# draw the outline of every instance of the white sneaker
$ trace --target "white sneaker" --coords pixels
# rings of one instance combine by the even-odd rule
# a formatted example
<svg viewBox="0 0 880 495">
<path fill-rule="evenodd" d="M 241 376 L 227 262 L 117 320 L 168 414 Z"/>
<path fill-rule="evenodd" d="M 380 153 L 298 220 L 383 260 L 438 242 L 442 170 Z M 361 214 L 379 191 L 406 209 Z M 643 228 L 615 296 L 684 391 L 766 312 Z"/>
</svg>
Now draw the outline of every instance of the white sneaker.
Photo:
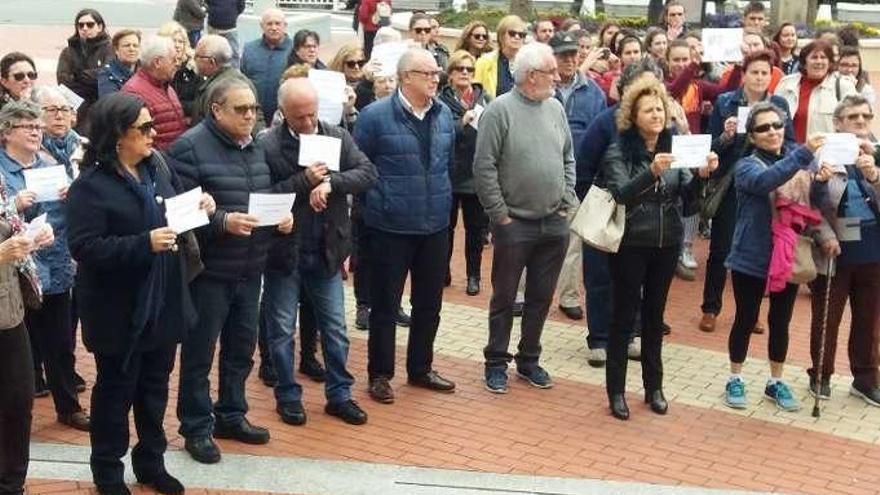
<svg viewBox="0 0 880 495">
<path fill-rule="evenodd" d="M 684 247 L 680 256 L 680 263 L 687 268 L 691 269 L 695 269 L 699 266 L 697 262 L 690 247 Z"/>
<path fill-rule="evenodd" d="M 634 360 L 640 360 L 641 356 L 641 341 L 640 337 L 634 337 L 632 341 L 628 344 L 627 352 L 628 358 Z"/>
</svg>

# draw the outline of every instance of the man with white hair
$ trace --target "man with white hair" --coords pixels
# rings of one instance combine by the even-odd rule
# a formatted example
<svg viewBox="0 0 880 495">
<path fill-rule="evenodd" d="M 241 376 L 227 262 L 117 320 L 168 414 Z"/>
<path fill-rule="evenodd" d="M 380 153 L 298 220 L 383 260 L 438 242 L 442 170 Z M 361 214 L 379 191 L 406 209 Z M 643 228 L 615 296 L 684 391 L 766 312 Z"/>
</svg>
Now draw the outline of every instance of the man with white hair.
<svg viewBox="0 0 880 495">
<path fill-rule="evenodd" d="M 388 404 L 395 400 L 390 383 L 395 369 L 395 323 L 407 273 L 411 274 L 411 293 L 412 313 L 407 354 L 407 372 L 409 385 L 447 393 L 454 392 L 455 384 L 439 375 L 433 368 L 433 345 L 439 323 L 447 261 L 449 212 L 451 208 L 452 196 L 449 174 L 452 162 L 455 134 L 453 118 L 448 108 L 435 100 L 441 71 L 431 53 L 423 49 L 410 49 L 399 59 L 398 68 L 399 91 L 370 105 L 360 114 L 354 135 L 357 145 L 375 165 L 379 176 L 377 184 L 365 194 L 363 217 L 367 232 L 371 265 L 368 355 L 369 395 L 378 402 Z"/>
<path fill-rule="evenodd" d="M 293 45 L 291 39 L 287 33 L 287 20 L 282 11 L 276 8 L 269 8 L 262 15 L 260 24 L 262 31 L 261 37 L 246 44 L 242 53 L 240 71 L 254 83 L 265 120 L 270 123 L 277 108 L 277 94 L 281 76 L 287 65 L 287 60 Z"/>
<path fill-rule="evenodd" d="M 550 46 L 533 42 L 519 50 L 512 64 L 515 86 L 513 90 L 499 97 L 488 106 L 481 117 L 474 161 L 474 174 L 478 196 L 492 223 L 494 244 L 492 271 L 493 292 L 489 309 L 489 340 L 484 350 L 486 388 L 493 393 L 507 393 L 507 364 L 515 358 L 518 375 L 539 389 L 552 387 L 551 377 L 539 364 L 541 335 L 568 243 L 567 213 L 578 203 L 575 194 L 575 166 L 571 136 L 564 108 L 554 96 L 556 84 L 560 82 L 556 60 Z M 513 309 L 519 278 L 527 268 L 525 296 L 518 353 L 513 357 L 508 351 L 513 320 Z"/>
<path fill-rule="evenodd" d="M 227 39 L 222 36 L 214 34 L 209 34 L 201 38 L 196 47 L 194 54 L 194 59 L 197 73 L 206 79 L 199 86 L 196 93 L 195 102 L 191 111 L 191 126 L 198 124 L 203 118 L 211 113 L 210 103 L 208 97 L 214 87 L 227 78 L 237 78 L 248 83 L 255 95 L 259 94 L 253 83 L 238 69 L 232 65 L 233 51 Z M 258 112 L 254 132 L 257 133 L 265 127 L 265 120 L 262 112 Z"/>
<path fill-rule="evenodd" d="M 299 301 L 305 298 L 310 302 L 320 334 L 326 369 L 325 394 L 327 402 L 325 412 L 355 426 L 367 422 L 367 415 L 352 398 L 351 389 L 354 379 L 346 369 L 349 345 L 345 322 L 344 295 L 340 266 L 351 253 L 351 226 L 347 195 L 363 193 L 376 182 L 376 169 L 366 156 L 360 151 L 347 131 L 333 123 L 318 121 L 318 94 L 308 78 L 293 78 L 284 82 L 278 92 L 278 104 L 285 121 L 261 135 L 260 143 L 265 150 L 273 184 L 298 194 L 293 210 L 297 227 L 296 238 L 276 237 L 270 251 L 264 276 L 260 318 L 277 375 L 274 391 L 277 412 L 286 424 L 301 425 L 307 421 L 302 402 L 302 388 L 295 380 L 293 338 Z M 327 136 L 341 141 L 338 168 L 332 170 L 322 161 L 301 166 L 299 156 L 303 140 L 312 135 Z"/>
<path fill-rule="evenodd" d="M 177 95 L 170 83 L 174 77 L 177 67 L 175 62 L 176 54 L 172 40 L 166 37 L 155 36 L 145 39 L 141 46 L 140 68 L 123 87 L 122 91 L 138 96 L 145 102 L 152 117 L 155 131 L 154 146 L 160 150 L 166 150 L 187 128 L 185 115 Z"/>
</svg>

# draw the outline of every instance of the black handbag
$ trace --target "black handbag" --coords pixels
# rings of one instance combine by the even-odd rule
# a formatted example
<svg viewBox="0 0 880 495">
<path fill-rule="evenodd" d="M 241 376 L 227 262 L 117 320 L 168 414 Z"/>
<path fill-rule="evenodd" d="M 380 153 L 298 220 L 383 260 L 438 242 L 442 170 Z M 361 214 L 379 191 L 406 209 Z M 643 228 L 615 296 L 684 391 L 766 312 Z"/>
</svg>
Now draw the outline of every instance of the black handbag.
<svg viewBox="0 0 880 495">
<path fill-rule="evenodd" d="M 38 279 L 25 273 L 21 270 L 18 271 L 20 288 L 23 302 L 26 308 L 33 310 L 37 310 L 41 309 L 43 300 L 41 287 Z"/>
<path fill-rule="evenodd" d="M 733 168 L 720 177 L 707 180 L 701 192 L 699 213 L 702 218 L 707 220 L 713 218 L 716 214 L 725 196 L 733 181 Z"/>
</svg>

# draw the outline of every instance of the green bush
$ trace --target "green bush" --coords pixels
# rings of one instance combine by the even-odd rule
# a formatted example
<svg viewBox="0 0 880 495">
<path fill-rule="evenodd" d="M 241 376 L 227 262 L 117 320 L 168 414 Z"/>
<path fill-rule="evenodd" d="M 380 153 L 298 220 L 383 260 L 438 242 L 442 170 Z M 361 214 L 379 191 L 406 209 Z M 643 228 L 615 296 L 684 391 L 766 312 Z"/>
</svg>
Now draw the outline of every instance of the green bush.
<svg viewBox="0 0 880 495">
<path fill-rule="evenodd" d="M 509 14 L 509 11 L 501 9 L 482 8 L 470 11 L 456 12 L 452 9 L 444 10 L 437 15 L 442 27 L 461 28 L 473 20 L 481 20 L 489 26 L 490 30 L 494 31 L 500 19 Z M 572 16 L 570 11 L 563 9 L 538 10 L 525 21 L 529 22 L 539 19 L 550 19 L 558 24 Z M 637 17 L 633 18 L 614 18 L 621 26 L 636 30 L 647 30 L 648 23 L 646 17 Z M 591 30 L 596 31 L 601 24 L 610 18 L 603 13 L 596 16 L 584 16 L 579 19 Z"/>
</svg>

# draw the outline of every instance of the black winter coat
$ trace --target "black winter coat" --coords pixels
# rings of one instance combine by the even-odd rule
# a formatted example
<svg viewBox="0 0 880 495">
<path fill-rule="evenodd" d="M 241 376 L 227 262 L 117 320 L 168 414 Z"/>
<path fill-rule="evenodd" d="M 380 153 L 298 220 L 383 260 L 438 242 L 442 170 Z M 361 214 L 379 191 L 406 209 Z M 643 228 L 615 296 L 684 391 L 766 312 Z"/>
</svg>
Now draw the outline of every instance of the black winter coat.
<svg viewBox="0 0 880 495">
<path fill-rule="evenodd" d="M 276 235 L 276 227 L 261 227 L 254 230 L 252 235 L 246 237 L 227 234 L 224 228 L 226 214 L 233 212 L 247 213 L 250 192 L 270 193 L 272 183 L 263 148 L 254 141 L 242 148 L 218 127 L 213 118 L 209 116 L 198 125 L 190 129 L 174 142 L 168 150 L 171 166 L 176 170 L 185 191 L 198 186 L 214 197 L 217 208 L 208 225 L 197 230 L 205 271 L 200 275 L 228 281 L 248 279 L 261 276 L 271 238 Z"/>
<path fill-rule="evenodd" d="M 490 99 L 479 83 L 473 83 L 474 97 L 474 105 L 467 109 L 456 94 L 454 89 L 450 86 L 445 86 L 437 98 L 448 107 L 452 113 L 455 120 L 455 135 L 454 164 L 450 174 L 453 193 L 466 194 L 476 194 L 476 190 L 473 177 L 473 160 L 475 152 L 477 136 L 477 129 L 470 125 L 462 125 L 462 117 L 465 112 L 472 109 L 478 104 L 485 108 L 489 103 Z"/>
<path fill-rule="evenodd" d="M 198 30 L 202 29 L 204 25 L 204 21 L 206 14 L 202 0 L 178 0 L 173 16 L 173 19 L 182 25 L 187 31 Z"/>
<path fill-rule="evenodd" d="M 124 354 L 135 344 L 145 351 L 181 342 L 194 314 L 184 274 L 183 250 L 156 254 L 151 251 L 149 230 L 141 200 L 130 188 L 125 179 L 110 166 L 101 165 L 84 170 L 70 188 L 67 202 L 68 242 L 72 257 L 77 261 L 76 294 L 79 315 L 83 323 L 83 338 L 88 351 L 108 356 Z M 166 264 L 166 290 L 160 319 L 161 328 L 147 328 L 135 343 L 133 315 L 138 302 L 139 282 L 147 280 L 153 261 L 159 256 L 167 256 L 174 260 Z M 165 198 L 179 194 L 179 186 L 173 185 L 177 180 L 157 170 L 154 174 L 156 194 Z M 158 167 L 158 161 L 151 156 L 149 168 Z"/>
<path fill-rule="evenodd" d="M 211 27 L 220 30 L 234 29 L 237 25 L 237 18 L 245 9 L 245 0 L 206 0 L 207 14 L 207 24 Z"/>
<path fill-rule="evenodd" d="M 316 214 L 309 204 L 309 195 L 313 187 L 306 178 L 305 167 L 299 165 L 299 140 L 294 138 L 284 123 L 276 126 L 264 134 L 260 140 L 265 150 L 275 188 L 280 191 L 291 191 L 297 194 L 293 210 L 296 225 L 301 225 L 304 215 L 316 215 L 323 223 L 323 255 L 328 268 L 338 267 L 351 253 L 351 224 L 346 196 L 350 194 L 357 195 L 371 188 L 378 178 L 377 170 L 364 153 L 359 150 L 348 131 L 340 127 L 320 122 L 317 133 L 342 139 L 339 172 L 331 172 L 330 178 L 331 192 L 326 210 Z M 277 239 L 269 255 L 268 269 L 290 272 L 296 265 L 296 250 L 295 241 L 288 238 Z"/>
<path fill-rule="evenodd" d="M 87 135 L 88 127 L 88 112 L 91 106 L 98 98 L 98 87 L 97 76 L 98 70 L 115 57 L 110 37 L 104 31 L 92 39 L 84 40 L 77 35 L 71 36 L 67 41 L 68 46 L 63 49 L 59 57 L 56 73 L 57 84 L 63 84 L 85 100 L 77 112 L 77 131 Z"/>
</svg>

